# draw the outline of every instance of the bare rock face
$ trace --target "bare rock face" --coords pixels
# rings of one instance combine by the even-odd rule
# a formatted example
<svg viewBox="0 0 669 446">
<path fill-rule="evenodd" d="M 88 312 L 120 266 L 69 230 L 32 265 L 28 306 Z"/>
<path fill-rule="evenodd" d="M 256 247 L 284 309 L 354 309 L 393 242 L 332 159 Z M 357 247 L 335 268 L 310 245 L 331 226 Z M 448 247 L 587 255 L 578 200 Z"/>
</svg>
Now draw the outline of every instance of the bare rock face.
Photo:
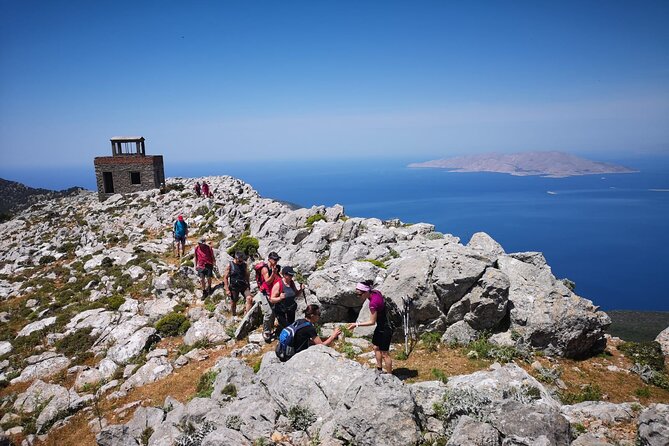
<svg viewBox="0 0 669 446">
<path fill-rule="evenodd" d="M 500 270 L 506 274 L 510 280 L 509 299 L 511 306 L 510 315 L 511 329 L 516 330 L 534 347 L 547 350 L 551 353 L 567 357 L 582 357 L 602 350 L 605 346 L 604 331 L 610 324 L 610 319 L 589 301 L 577 296 L 552 275 L 549 266 L 538 267 L 533 264 L 522 262 L 514 258 L 502 256 L 498 261 Z"/>
<path fill-rule="evenodd" d="M 226 334 L 224 326 L 214 318 L 209 318 L 207 319 L 201 319 L 194 322 L 184 336 L 184 343 L 190 346 L 201 340 L 206 340 L 212 343 L 221 343 L 230 340 L 230 336 Z"/>
<path fill-rule="evenodd" d="M 14 410 L 19 413 L 35 414 L 37 432 L 41 432 L 42 428 L 64 414 L 71 413 L 79 409 L 84 405 L 85 401 L 75 392 L 58 385 L 48 384 L 40 380 L 36 380 L 25 392 L 19 395 L 14 403 Z"/>
<path fill-rule="evenodd" d="M 639 417 L 638 422 L 638 431 L 637 444 L 644 446 L 663 446 L 669 444 L 669 405 L 665 404 L 653 404 L 643 411 Z"/>
<path fill-rule="evenodd" d="M 43 354 L 32 356 L 27 359 L 28 366 L 24 368 L 20 375 L 12 380 L 11 383 L 22 382 L 28 382 L 37 379 L 41 379 L 59 372 L 67 368 L 70 364 L 70 360 L 63 356 L 53 352 L 45 352 Z"/>
<path fill-rule="evenodd" d="M 660 344 L 662 351 L 665 356 L 669 356 L 669 327 L 665 328 L 661 333 L 659 333 L 655 340 L 657 342 Z"/>
</svg>

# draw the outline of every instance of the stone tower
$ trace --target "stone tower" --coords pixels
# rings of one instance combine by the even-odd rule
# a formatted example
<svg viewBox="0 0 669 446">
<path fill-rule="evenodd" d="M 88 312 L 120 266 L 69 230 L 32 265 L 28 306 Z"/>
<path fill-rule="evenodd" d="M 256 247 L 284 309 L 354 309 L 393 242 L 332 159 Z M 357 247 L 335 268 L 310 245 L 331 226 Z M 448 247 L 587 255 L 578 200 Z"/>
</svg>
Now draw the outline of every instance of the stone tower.
<svg viewBox="0 0 669 446">
<path fill-rule="evenodd" d="M 95 157 L 94 161 L 98 194 L 101 201 L 116 193 L 130 193 L 163 187 L 165 182 L 163 159 L 162 155 L 146 156 L 145 151 L 145 137 L 122 136 L 111 138 L 112 156 Z"/>
</svg>

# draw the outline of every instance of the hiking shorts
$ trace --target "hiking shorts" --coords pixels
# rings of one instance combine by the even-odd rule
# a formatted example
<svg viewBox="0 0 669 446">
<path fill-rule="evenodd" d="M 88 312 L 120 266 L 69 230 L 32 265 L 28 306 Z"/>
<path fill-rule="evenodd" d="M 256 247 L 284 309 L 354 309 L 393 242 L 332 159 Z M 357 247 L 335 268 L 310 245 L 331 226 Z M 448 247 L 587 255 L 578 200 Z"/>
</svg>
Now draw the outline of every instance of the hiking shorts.
<svg viewBox="0 0 669 446">
<path fill-rule="evenodd" d="M 386 352 L 389 351 L 390 346 L 392 337 L 392 331 L 386 328 L 387 329 L 380 330 L 376 328 L 373 334 L 372 340 L 372 344 L 378 347 L 380 351 Z"/>
<path fill-rule="evenodd" d="M 198 276 L 204 278 L 211 278 L 213 275 L 213 265 L 212 265 L 207 264 L 204 268 L 198 268 L 197 271 Z"/>
<path fill-rule="evenodd" d="M 248 297 L 252 296 L 250 289 L 251 288 L 247 288 L 243 291 L 240 291 L 231 289 L 230 291 L 231 297 L 232 300 L 237 301 L 244 296 Z"/>
<path fill-rule="evenodd" d="M 175 236 L 176 243 L 177 242 L 183 244 L 185 244 L 186 240 L 186 236 L 184 235 L 182 236 Z"/>
</svg>

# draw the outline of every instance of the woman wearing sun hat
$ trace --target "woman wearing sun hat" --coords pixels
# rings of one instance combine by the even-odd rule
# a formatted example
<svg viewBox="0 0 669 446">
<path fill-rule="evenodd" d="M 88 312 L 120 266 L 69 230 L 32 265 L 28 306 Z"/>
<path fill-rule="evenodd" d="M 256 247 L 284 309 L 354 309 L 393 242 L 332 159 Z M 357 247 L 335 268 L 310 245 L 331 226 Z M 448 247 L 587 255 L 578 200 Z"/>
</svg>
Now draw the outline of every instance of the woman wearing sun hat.
<svg viewBox="0 0 669 446">
<path fill-rule="evenodd" d="M 392 360 L 389 354 L 389 350 L 392 336 L 392 329 L 389 323 L 385 300 L 381 292 L 373 288 L 373 281 L 367 280 L 356 285 L 356 294 L 364 301 L 369 299 L 369 307 L 371 315 L 369 321 L 352 323 L 348 324 L 348 329 L 351 330 L 360 326 L 369 326 L 376 325 L 372 338 L 372 342 L 375 355 L 377 372 L 382 372 L 382 365 L 385 364 L 387 374 L 392 372 Z"/>
</svg>

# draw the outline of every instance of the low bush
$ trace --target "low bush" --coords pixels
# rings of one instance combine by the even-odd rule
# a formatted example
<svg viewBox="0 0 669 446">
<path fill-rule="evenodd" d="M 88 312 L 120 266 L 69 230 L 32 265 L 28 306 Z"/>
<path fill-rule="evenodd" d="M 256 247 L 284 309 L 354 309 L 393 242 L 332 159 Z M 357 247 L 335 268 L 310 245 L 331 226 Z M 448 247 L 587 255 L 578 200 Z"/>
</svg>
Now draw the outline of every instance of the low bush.
<svg viewBox="0 0 669 446">
<path fill-rule="evenodd" d="M 360 261 L 367 262 L 368 262 L 382 269 L 387 269 L 387 265 L 383 262 L 379 260 L 373 259 L 363 259 Z"/>
<path fill-rule="evenodd" d="M 602 396 L 601 388 L 597 385 L 586 384 L 588 385 L 583 386 L 580 391 L 576 392 L 561 392 L 557 394 L 564 405 L 571 405 L 580 403 L 586 401 L 600 401 Z"/>
<path fill-rule="evenodd" d="M 212 393 L 215 380 L 218 373 L 214 371 L 209 371 L 201 375 L 196 388 L 196 397 L 205 398 L 210 398 Z"/>
<path fill-rule="evenodd" d="M 439 348 L 441 341 L 441 334 L 437 332 L 431 332 L 429 333 L 423 333 L 420 337 L 421 342 L 428 351 L 432 352 L 436 352 Z"/>
<path fill-rule="evenodd" d="M 299 431 L 305 431 L 317 420 L 316 416 L 312 410 L 307 407 L 297 406 L 292 406 L 289 410 L 287 416 L 291 423 L 292 428 Z"/>
<path fill-rule="evenodd" d="M 106 298 L 101 301 L 107 309 L 113 311 L 117 311 L 124 302 L 125 304 L 125 298 L 120 295 L 116 294 Z"/>
<path fill-rule="evenodd" d="M 173 312 L 166 315 L 156 322 L 155 327 L 160 334 L 164 336 L 175 336 L 184 334 L 190 327 L 190 322 L 184 314 Z"/>
<path fill-rule="evenodd" d="M 319 221 L 327 221 L 327 218 L 322 214 L 315 214 L 309 217 L 308 217 L 306 221 L 306 225 L 308 228 L 312 228 L 315 223 Z"/>
<path fill-rule="evenodd" d="M 55 345 L 57 351 L 68 357 L 74 358 L 74 363 L 77 364 L 81 363 L 92 356 L 91 348 L 95 342 L 96 338 L 91 335 L 92 327 L 87 327 L 78 330 L 58 340 Z"/>
<path fill-rule="evenodd" d="M 438 380 L 445 384 L 448 382 L 448 377 L 442 370 L 434 368 L 431 371 L 432 375 Z"/>
<path fill-rule="evenodd" d="M 654 341 L 638 343 L 634 342 L 625 342 L 618 347 L 632 362 L 649 366 L 654 370 L 662 372 L 664 371 L 664 357 L 659 343 Z"/>
<path fill-rule="evenodd" d="M 235 252 L 240 251 L 245 253 L 249 257 L 254 258 L 258 256 L 258 252 L 259 244 L 258 239 L 247 235 L 243 235 L 238 241 L 233 244 L 233 246 L 228 249 L 227 253 L 232 256 Z"/>
<path fill-rule="evenodd" d="M 39 264 L 41 265 L 45 265 L 53 262 L 57 259 L 53 256 L 51 255 L 44 255 L 46 256 L 42 256 L 39 260 Z"/>
</svg>

